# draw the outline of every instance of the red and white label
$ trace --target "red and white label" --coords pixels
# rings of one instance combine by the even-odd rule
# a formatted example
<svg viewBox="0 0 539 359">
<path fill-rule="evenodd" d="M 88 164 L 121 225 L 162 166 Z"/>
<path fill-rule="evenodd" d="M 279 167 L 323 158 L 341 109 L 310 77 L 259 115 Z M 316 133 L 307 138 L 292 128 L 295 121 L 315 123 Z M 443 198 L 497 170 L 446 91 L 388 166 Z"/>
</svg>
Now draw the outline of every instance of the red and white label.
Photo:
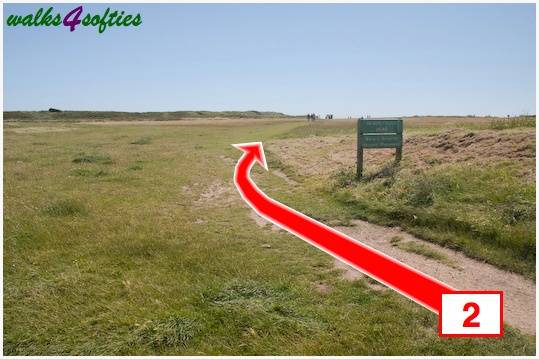
<svg viewBox="0 0 539 359">
<path fill-rule="evenodd" d="M 440 336 L 455 337 L 461 337 L 465 336 L 474 337 L 494 337 L 503 335 L 503 291 L 458 291 L 453 293 L 442 294 L 441 309 L 439 320 L 439 332 Z"/>
</svg>

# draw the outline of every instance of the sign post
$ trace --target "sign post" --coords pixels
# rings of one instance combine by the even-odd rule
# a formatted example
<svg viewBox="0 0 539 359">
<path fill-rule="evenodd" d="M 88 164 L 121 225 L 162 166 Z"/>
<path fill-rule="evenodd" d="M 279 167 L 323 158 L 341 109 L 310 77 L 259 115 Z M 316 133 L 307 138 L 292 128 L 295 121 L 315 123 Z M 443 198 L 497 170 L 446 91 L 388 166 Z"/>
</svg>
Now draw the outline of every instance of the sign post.
<svg viewBox="0 0 539 359">
<path fill-rule="evenodd" d="M 363 172 L 363 148 L 396 148 L 396 162 L 399 162 L 402 158 L 403 134 L 403 126 L 402 119 L 358 119 L 357 124 L 357 180 L 361 179 Z"/>
</svg>

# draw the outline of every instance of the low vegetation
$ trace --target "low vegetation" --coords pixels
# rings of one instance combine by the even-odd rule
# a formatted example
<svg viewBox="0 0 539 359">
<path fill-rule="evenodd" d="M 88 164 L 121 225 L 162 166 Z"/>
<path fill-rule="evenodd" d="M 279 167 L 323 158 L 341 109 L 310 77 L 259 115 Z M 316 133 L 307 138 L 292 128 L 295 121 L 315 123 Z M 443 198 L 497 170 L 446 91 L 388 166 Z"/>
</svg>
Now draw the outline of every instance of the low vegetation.
<svg viewBox="0 0 539 359">
<path fill-rule="evenodd" d="M 462 251 L 472 257 L 484 260 L 499 267 L 535 278 L 535 186 L 533 182 L 514 175 L 516 169 L 508 165 L 495 165 L 485 168 L 480 168 L 470 165 L 445 165 L 441 164 L 421 173 L 414 173 L 403 168 L 389 177 L 369 178 L 359 183 L 353 182 L 354 174 L 353 169 L 335 176 L 332 192 L 339 201 L 349 207 L 361 218 L 388 225 L 400 225 L 412 233 L 445 246 Z"/>
<path fill-rule="evenodd" d="M 520 117 L 511 118 L 503 119 L 496 119 L 491 122 L 489 128 L 500 130 L 505 129 L 517 128 L 526 127 L 536 127 L 536 120 L 535 116 L 522 116 Z"/>
<path fill-rule="evenodd" d="M 285 233 L 257 225 L 232 185 L 232 168 L 240 153 L 229 144 L 256 140 L 267 142 L 304 126 L 299 121 L 233 125 L 111 125 L 51 123 L 17 123 L 23 131 L 4 130 L 4 326 L 3 351 L 5 355 L 423 355 L 535 355 L 535 339 L 508 326 L 503 339 L 439 339 L 436 315 L 394 292 L 373 290 L 367 280 L 345 281 L 328 255 Z M 375 221 L 401 224 L 429 239 L 457 247 L 479 257 L 499 256 L 510 267 L 515 259 L 524 273 L 532 273 L 535 249 L 529 240 L 535 227 L 534 187 L 508 170 L 512 167 L 475 168 L 471 166 L 434 167 L 423 175 L 406 171 L 406 163 L 389 177 L 378 177 L 358 183 L 350 178 L 335 185 L 331 177 L 305 176 L 286 160 L 268 151 L 271 167 L 282 165 L 282 171 L 300 183 L 295 186 L 255 165 L 253 176 L 257 184 L 271 196 L 329 224 L 343 224 L 352 218 L 366 216 Z M 129 142 L 146 136 L 152 139 L 151 145 L 133 145 Z M 52 131 L 60 126 L 70 131 Z"/>
<path fill-rule="evenodd" d="M 149 137 L 141 137 L 136 140 L 132 142 L 131 143 L 131 144 L 142 145 L 148 144 L 151 143 L 151 138 Z"/>
<path fill-rule="evenodd" d="M 171 316 L 171 317 L 161 320 L 147 322 L 138 327 L 135 334 L 139 342 L 144 345 L 149 345 L 155 348 L 178 347 L 187 347 L 191 339 L 195 336 L 197 329 L 196 322 L 190 319 L 177 316 Z"/>
<path fill-rule="evenodd" d="M 123 112 L 101 111 L 64 111 L 60 112 L 38 111 L 4 111 L 4 121 L 15 121 L 38 122 L 46 121 L 67 122 L 108 121 L 135 121 L 139 120 L 160 121 L 167 121 L 187 119 L 220 118 L 243 118 L 247 119 L 256 118 L 283 118 L 294 117 L 279 112 L 259 111 L 185 111 L 163 112 Z"/>
<path fill-rule="evenodd" d="M 355 154 L 356 143 L 354 135 L 340 133 L 346 124 L 329 122 L 311 125 L 317 135 L 311 136 L 302 131 L 309 126 L 298 127 L 279 137 L 290 139 L 273 141 L 269 147 L 283 163 L 294 168 L 304 181 L 318 183 L 348 211 L 342 220 L 357 218 L 391 226 L 400 226 L 419 237 L 465 253 L 469 256 L 486 261 L 501 268 L 535 278 L 535 222 L 535 118 L 504 119 L 472 122 L 476 118 L 466 118 L 464 123 L 454 123 L 451 128 L 433 126 L 434 119 L 427 119 L 426 128 L 417 127 L 419 122 L 407 124 L 412 127 L 406 134 L 403 161 L 398 165 L 394 165 L 394 150 L 365 150 L 365 171 L 361 181 L 356 181 Z M 404 121 L 421 121 L 417 117 Z M 453 120 L 444 117 L 443 121 Z"/>
<path fill-rule="evenodd" d="M 534 128 L 536 125 L 536 115 L 532 116 L 520 116 L 508 118 L 496 117 L 474 117 L 470 116 L 466 117 L 450 116 L 425 116 L 403 117 L 405 132 L 409 133 L 438 131 L 449 128 L 472 129 L 493 129 L 497 130 L 517 128 Z M 317 136 L 348 135 L 355 135 L 357 125 L 356 121 L 344 120 L 333 120 L 329 121 L 322 121 L 306 124 L 299 126 L 288 132 L 281 134 L 278 138 L 299 138 Z"/>
<path fill-rule="evenodd" d="M 76 156 L 72 161 L 74 163 L 89 163 L 108 164 L 112 164 L 113 162 L 110 156 L 108 155 L 93 154 L 89 154 L 81 153 Z"/>
<path fill-rule="evenodd" d="M 87 213 L 83 205 L 76 201 L 68 199 L 64 200 L 59 200 L 47 205 L 44 209 L 44 213 L 50 216 L 55 217 L 59 217 L 72 216 Z"/>
<path fill-rule="evenodd" d="M 108 173 L 100 169 L 93 169 L 79 168 L 71 171 L 72 175 L 76 176 L 87 177 L 99 177 L 104 176 Z"/>
</svg>

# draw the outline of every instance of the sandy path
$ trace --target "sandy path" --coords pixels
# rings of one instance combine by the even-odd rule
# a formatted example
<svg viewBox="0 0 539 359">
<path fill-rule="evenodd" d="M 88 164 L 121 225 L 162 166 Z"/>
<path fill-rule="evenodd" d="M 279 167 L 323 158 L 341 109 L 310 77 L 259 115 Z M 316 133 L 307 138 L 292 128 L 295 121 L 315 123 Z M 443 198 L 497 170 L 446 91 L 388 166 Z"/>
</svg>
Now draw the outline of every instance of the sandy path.
<svg viewBox="0 0 539 359">
<path fill-rule="evenodd" d="M 526 333 L 535 335 L 535 308 L 536 286 L 534 282 L 516 274 L 507 272 L 485 263 L 467 257 L 461 253 L 423 241 L 397 228 L 390 228 L 376 225 L 363 221 L 353 221 L 353 227 L 336 227 L 336 229 L 390 256 L 440 280 L 457 289 L 466 290 L 476 290 L 487 289 L 504 291 L 504 316 L 505 322 Z M 420 242 L 450 259 L 450 263 L 445 263 L 413 253 L 408 252 L 391 244 L 390 239 L 396 235 L 402 238 L 400 243 L 413 242 Z M 336 267 L 347 270 L 344 274 L 345 278 L 350 279 L 358 278 L 361 274 L 343 263 L 336 262 Z"/>
</svg>

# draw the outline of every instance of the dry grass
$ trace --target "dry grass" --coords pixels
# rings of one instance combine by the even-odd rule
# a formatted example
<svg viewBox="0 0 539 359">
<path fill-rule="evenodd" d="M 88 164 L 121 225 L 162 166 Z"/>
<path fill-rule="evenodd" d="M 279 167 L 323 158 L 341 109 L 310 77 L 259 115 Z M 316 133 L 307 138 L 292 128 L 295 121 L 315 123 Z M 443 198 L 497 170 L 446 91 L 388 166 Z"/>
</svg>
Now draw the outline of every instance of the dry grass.
<svg viewBox="0 0 539 359">
<path fill-rule="evenodd" d="M 440 164 L 463 163 L 480 166 L 484 166 L 507 161 L 519 164 L 519 176 L 525 176 L 531 179 L 535 178 L 535 131 L 530 129 L 505 130 L 501 131 L 485 130 L 443 129 L 437 132 L 405 135 L 404 152 L 404 159 L 410 169 L 418 171 L 427 169 Z M 355 166 L 356 158 L 356 139 L 354 135 L 344 135 L 340 136 L 324 136 L 279 140 L 273 141 L 266 147 L 300 174 L 306 176 L 326 176 L 334 174 L 342 169 Z M 393 161 L 395 150 L 390 149 L 364 150 L 364 164 L 366 172 L 376 171 L 389 162 Z"/>
</svg>

